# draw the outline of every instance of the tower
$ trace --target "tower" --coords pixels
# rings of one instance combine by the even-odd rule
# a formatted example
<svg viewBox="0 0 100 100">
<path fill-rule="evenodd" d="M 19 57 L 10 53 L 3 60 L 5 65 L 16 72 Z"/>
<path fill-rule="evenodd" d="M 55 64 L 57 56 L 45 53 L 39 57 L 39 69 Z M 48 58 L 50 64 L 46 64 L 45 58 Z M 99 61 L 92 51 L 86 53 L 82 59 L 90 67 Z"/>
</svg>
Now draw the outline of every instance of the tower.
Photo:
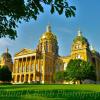
<svg viewBox="0 0 100 100">
<path fill-rule="evenodd" d="M 5 65 L 9 67 L 10 71 L 12 71 L 13 61 L 12 63 L 12 58 L 9 52 L 9 49 L 7 47 L 5 51 L 1 56 L 1 65 L 0 63 L 1 67 Z"/>
<path fill-rule="evenodd" d="M 42 68 L 42 83 L 47 82 L 52 83 L 54 81 L 53 76 L 54 78 L 55 66 L 55 60 L 58 55 L 58 44 L 56 36 L 52 33 L 51 27 L 49 24 L 46 28 L 46 32 L 44 33 L 43 34 L 40 38 L 39 43 L 37 49 L 40 53 L 41 54 L 41 58 L 43 63 L 41 70 Z"/>
<path fill-rule="evenodd" d="M 71 49 L 71 53 L 72 59 L 81 59 L 87 61 L 89 60 L 90 51 L 89 47 L 89 43 L 87 39 L 83 36 L 81 31 L 79 30 L 76 37 L 74 38 Z"/>
</svg>

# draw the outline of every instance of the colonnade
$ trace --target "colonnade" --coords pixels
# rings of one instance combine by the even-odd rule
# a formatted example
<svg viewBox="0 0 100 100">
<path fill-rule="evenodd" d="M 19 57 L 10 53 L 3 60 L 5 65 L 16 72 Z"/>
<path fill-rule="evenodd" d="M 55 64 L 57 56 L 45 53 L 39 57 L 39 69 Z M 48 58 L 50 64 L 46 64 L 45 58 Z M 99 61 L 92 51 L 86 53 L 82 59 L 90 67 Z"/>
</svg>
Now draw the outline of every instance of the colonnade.
<svg viewBox="0 0 100 100">
<path fill-rule="evenodd" d="M 12 78 L 13 76 L 13 81 L 14 83 L 18 83 L 31 82 L 42 81 L 42 69 L 43 71 L 42 67 L 43 65 L 40 59 L 36 58 L 36 56 L 26 56 L 28 57 L 23 57 L 14 59 L 13 71 Z"/>
</svg>

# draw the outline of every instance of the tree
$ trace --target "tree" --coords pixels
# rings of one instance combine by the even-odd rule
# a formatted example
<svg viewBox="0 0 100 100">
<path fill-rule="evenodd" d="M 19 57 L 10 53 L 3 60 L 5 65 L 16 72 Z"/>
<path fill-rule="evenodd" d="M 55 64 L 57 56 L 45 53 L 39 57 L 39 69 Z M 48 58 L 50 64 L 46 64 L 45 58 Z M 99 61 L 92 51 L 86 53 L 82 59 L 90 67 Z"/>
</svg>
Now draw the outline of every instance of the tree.
<svg viewBox="0 0 100 100">
<path fill-rule="evenodd" d="M 60 82 L 64 80 L 64 72 L 62 71 L 58 71 L 60 72 L 56 72 L 55 75 L 55 80 Z"/>
<path fill-rule="evenodd" d="M 80 80 L 80 84 L 81 82 L 81 81 L 85 79 L 89 79 L 96 80 L 96 77 L 95 66 L 94 66 L 90 63 L 80 59 L 76 59 L 74 60 L 70 60 L 70 61 L 67 66 L 66 71 L 66 80 L 68 80 L 75 81 Z"/>
<path fill-rule="evenodd" d="M 17 36 L 16 30 L 17 24 L 19 21 L 20 23 L 22 19 L 26 21 L 28 21 L 32 18 L 36 20 L 38 15 L 39 15 L 39 14 L 44 12 L 44 10 L 43 6 L 46 5 L 50 6 L 50 11 L 52 15 L 54 12 L 58 12 L 59 16 L 60 15 L 64 13 L 65 13 L 65 16 L 68 17 L 75 16 L 75 12 L 76 8 L 73 6 L 69 6 L 69 5 L 67 0 L 0 0 L 0 39 L 1 37 L 5 37 L 7 36 L 11 39 L 15 39 Z"/>
<path fill-rule="evenodd" d="M 8 67 L 9 66 L 2 66 L 0 69 L 0 81 L 6 82 L 10 82 L 12 79 L 12 74 Z"/>
</svg>

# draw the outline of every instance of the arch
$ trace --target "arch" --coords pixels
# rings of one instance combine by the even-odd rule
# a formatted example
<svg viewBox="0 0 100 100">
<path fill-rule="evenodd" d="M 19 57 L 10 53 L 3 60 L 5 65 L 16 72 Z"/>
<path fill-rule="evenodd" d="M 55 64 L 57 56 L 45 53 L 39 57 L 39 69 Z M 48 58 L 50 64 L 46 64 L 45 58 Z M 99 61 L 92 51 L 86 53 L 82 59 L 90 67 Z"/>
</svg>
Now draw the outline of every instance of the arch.
<svg viewBox="0 0 100 100">
<path fill-rule="evenodd" d="M 26 76 L 26 82 L 28 82 L 29 75 L 27 73 Z"/>
<path fill-rule="evenodd" d="M 15 78 L 17 76 L 13 75 L 12 80 L 14 83 L 16 81 Z"/>
<path fill-rule="evenodd" d="M 31 74 L 30 77 L 30 82 L 34 81 L 33 80 L 33 74 Z"/>
<path fill-rule="evenodd" d="M 21 82 L 24 82 L 24 75 L 21 75 Z"/>
</svg>

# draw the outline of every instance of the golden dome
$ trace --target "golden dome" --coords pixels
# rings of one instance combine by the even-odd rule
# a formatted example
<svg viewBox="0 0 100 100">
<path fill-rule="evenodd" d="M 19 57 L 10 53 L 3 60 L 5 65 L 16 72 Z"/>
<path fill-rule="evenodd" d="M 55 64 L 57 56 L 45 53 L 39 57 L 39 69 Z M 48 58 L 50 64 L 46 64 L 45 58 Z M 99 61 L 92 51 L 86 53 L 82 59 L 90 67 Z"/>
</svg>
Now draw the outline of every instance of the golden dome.
<svg viewBox="0 0 100 100">
<path fill-rule="evenodd" d="M 40 42 L 44 40 L 56 40 L 56 36 L 51 32 L 51 26 L 49 24 L 46 29 L 46 32 L 41 36 L 40 41 Z"/>
</svg>

